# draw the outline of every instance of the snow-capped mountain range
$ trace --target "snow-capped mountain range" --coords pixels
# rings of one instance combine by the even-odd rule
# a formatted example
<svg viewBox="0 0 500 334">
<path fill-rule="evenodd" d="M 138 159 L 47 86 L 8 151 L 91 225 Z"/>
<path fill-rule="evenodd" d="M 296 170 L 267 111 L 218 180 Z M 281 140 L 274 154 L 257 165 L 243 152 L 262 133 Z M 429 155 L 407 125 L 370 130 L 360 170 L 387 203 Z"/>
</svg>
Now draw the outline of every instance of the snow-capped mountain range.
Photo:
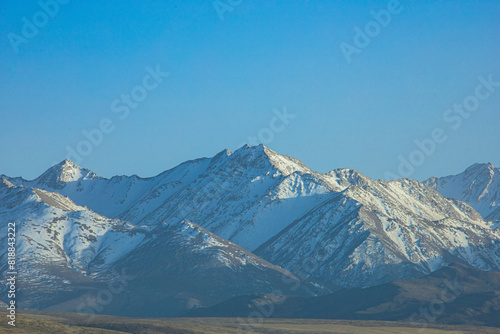
<svg viewBox="0 0 500 334">
<path fill-rule="evenodd" d="M 304 296 L 323 294 L 337 287 L 365 287 L 400 279 L 421 277 L 454 262 L 461 262 L 483 270 L 500 270 L 500 232 L 498 228 L 499 170 L 490 165 L 473 165 L 462 174 L 443 178 L 432 178 L 424 182 L 405 179 L 391 181 L 373 180 L 352 169 L 339 169 L 326 173 L 314 172 L 300 161 L 261 146 L 243 147 L 233 153 L 225 150 L 212 157 L 188 161 L 154 177 L 116 176 L 108 180 L 67 160 L 51 168 L 34 180 L 0 176 L 0 219 L 5 225 L 13 220 L 19 223 L 17 235 L 19 272 L 25 274 L 23 292 L 30 308 L 76 308 L 90 292 L 112 281 L 116 272 L 130 271 L 136 273 L 137 284 L 131 284 L 107 309 L 116 314 L 137 314 L 118 306 L 121 298 L 139 300 L 144 293 L 154 299 L 153 304 L 174 314 L 179 310 L 209 305 L 240 294 L 279 291 L 285 294 Z M 1 239 L 2 263 L 6 263 L 6 240 Z M 144 286 L 140 292 L 131 287 Z"/>
</svg>

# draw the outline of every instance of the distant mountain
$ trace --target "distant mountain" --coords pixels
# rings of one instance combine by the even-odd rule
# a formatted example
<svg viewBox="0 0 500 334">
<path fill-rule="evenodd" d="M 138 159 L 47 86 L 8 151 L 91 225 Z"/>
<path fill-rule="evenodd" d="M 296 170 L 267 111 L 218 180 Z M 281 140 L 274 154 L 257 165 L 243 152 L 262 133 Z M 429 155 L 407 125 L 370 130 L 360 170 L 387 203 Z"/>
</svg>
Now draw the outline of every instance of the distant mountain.
<svg viewBox="0 0 500 334">
<path fill-rule="evenodd" d="M 463 172 L 459 174 L 442 177 L 432 177 L 423 182 L 428 186 L 438 191 L 444 196 L 458 199 L 469 204 L 481 214 L 485 219 L 500 222 L 500 169 L 489 163 L 478 164 L 480 163 L 471 166 Z"/>
<path fill-rule="evenodd" d="M 396 280 L 421 277 L 457 261 L 484 270 L 500 270 L 500 231 L 493 222 L 487 221 L 470 205 L 458 199 L 444 197 L 437 191 L 418 181 L 403 179 L 388 182 L 371 179 L 352 169 L 337 169 L 327 173 L 315 173 L 299 160 L 262 146 L 244 146 L 235 152 L 224 150 L 213 157 L 188 161 L 154 177 L 118 176 L 106 179 L 65 159 L 33 180 L 0 176 L 0 222 L 19 221 L 19 254 L 24 272 L 33 272 L 32 281 L 27 283 L 23 293 L 28 294 L 31 308 L 66 307 L 85 297 L 89 291 L 116 279 L 115 273 L 130 270 L 142 279 L 132 285 L 142 287 L 143 281 L 149 282 L 142 294 L 158 290 L 157 281 L 163 281 L 166 287 L 151 297 L 163 311 L 173 315 L 178 308 L 203 306 L 244 293 L 267 293 L 275 290 L 302 296 L 321 294 L 337 287 L 368 287 Z M 133 315 L 138 309 L 117 308 L 119 298 L 135 299 L 140 291 L 131 289 L 106 307 L 111 313 Z M 0 248 L 5 258 L 5 241 Z M 45 284 L 49 287 L 44 295 Z"/>
<path fill-rule="evenodd" d="M 189 312 L 187 316 L 200 317 L 241 317 L 246 320 L 250 314 L 259 314 L 266 317 L 279 318 L 298 318 L 376 320 L 411 322 L 425 328 L 431 323 L 460 324 L 500 327 L 500 272 L 485 272 L 461 264 L 455 263 L 422 278 L 396 281 L 382 285 L 363 289 L 355 288 L 341 290 L 328 295 L 306 298 L 289 298 L 273 295 L 253 295 L 236 297 L 209 308 L 202 308 Z"/>
</svg>

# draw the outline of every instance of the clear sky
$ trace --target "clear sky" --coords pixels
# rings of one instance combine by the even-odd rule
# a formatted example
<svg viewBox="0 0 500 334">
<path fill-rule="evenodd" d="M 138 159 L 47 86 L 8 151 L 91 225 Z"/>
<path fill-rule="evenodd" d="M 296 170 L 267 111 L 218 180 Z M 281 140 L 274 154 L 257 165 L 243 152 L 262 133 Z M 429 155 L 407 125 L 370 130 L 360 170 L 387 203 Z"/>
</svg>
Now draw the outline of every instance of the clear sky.
<svg viewBox="0 0 500 334">
<path fill-rule="evenodd" d="M 35 178 L 54 163 L 66 159 L 69 149 L 82 152 L 79 164 L 107 177 L 118 174 L 153 176 L 186 160 L 213 155 L 225 148 L 233 150 L 253 136 L 277 152 L 297 157 L 313 169 L 322 172 L 341 167 L 353 168 L 373 178 L 383 178 L 387 171 L 416 179 L 459 173 L 474 162 L 490 162 L 500 167 L 500 86 L 485 81 L 500 82 L 500 1 L 401 1 L 399 6 L 391 1 L 340 1 L 312 0 L 252 1 L 248 0 L 132 1 L 62 1 L 56 8 L 52 0 L 42 0 L 43 7 L 36 1 L 1 1 L 0 9 L 0 174 Z M 414 170 L 398 174 L 401 156 L 408 162 Z M 455 104 L 467 104 L 469 111 L 446 111 Z M 296 117 L 283 120 L 276 118 L 284 109 Z M 415 139 L 427 143 L 427 153 L 417 147 Z M 82 131 L 92 134 L 95 145 L 89 142 Z M 373 16 L 382 10 L 379 24 Z"/>
</svg>

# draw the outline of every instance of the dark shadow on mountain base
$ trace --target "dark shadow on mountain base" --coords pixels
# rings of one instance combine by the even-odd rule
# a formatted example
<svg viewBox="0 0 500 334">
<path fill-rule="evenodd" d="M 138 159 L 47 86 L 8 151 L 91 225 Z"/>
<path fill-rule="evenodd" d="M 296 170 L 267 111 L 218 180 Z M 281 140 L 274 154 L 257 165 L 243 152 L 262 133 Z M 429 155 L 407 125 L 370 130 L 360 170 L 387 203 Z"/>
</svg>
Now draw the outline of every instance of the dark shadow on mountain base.
<svg viewBox="0 0 500 334">
<path fill-rule="evenodd" d="M 418 324 L 423 328 L 433 323 L 450 324 L 467 324 L 500 327 L 500 272 L 485 272 L 461 264 L 455 263 L 422 278 L 396 281 L 378 286 L 362 289 L 346 289 L 324 296 L 305 298 L 292 297 L 278 303 L 266 302 L 266 295 L 241 296 L 229 300 L 210 308 L 203 308 L 189 312 L 186 316 L 199 317 L 226 316 L 247 318 L 259 313 L 262 317 L 281 318 L 303 318 L 369 320 L 403 321 Z"/>
<path fill-rule="evenodd" d="M 306 280 L 291 279 L 278 270 L 266 269 L 250 266 L 242 270 L 220 265 L 209 253 L 197 254 L 187 251 L 191 246 L 165 242 L 175 238 L 166 230 L 164 235 L 158 234 L 152 247 L 139 248 L 132 254 L 118 263 L 114 270 L 120 272 L 124 271 L 133 277 L 116 293 L 110 290 L 109 283 L 91 281 L 88 277 L 72 277 L 71 289 L 66 291 L 51 290 L 41 284 L 38 288 L 30 288 L 19 282 L 20 293 L 18 299 L 21 307 L 59 311 L 78 312 L 140 317 L 168 317 L 185 315 L 187 311 L 189 316 L 247 317 L 253 311 L 266 317 L 347 319 L 404 321 L 430 323 L 470 324 L 500 326 L 500 296 L 500 273 L 480 271 L 462 264 L 456 263 L 425 276 L 414 279 L 400 280 L 368 288 L 353 288 L 345 289 L 324 296 L 310 297 L 311 293 L 322 293 Z M 102 304 L 91 306 L 101 291 Z M 244 252 L 241 248 L 233 244 L 233 252 Z M 286 301 L 276 295 L 287 296 Z M 406 268 L 407 273 L 415 275 Z M 388 271 L 395 269 L 388 267 Z"/>
</svg>

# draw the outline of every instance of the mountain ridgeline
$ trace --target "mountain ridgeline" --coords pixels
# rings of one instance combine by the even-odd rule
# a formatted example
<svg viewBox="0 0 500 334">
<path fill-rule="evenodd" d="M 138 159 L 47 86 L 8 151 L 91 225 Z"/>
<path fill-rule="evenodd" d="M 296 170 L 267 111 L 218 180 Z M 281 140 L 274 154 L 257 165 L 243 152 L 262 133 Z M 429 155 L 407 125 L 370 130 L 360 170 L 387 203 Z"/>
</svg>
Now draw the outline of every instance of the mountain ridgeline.
<svg viewBox="0 0 500 334">
<path fill-rule="evenodd" d="M 197 308 L 211 306 L 243 295 L 278 294 L 300 298 L 320 298 L 342 288 L 356 289 L 423 277 L 455 263 L 485 271 L 500 271 L 500 232 L 498 228 L 500 207 L 500 171 L 490 164 L 475 164 L 460 175 L 429 179 L 424 182 L 407 179 L 390 181 L 374 180 L 352 169 L 338 169 L 325 173 L 317 173 L 298 160 L 260 145 L 243 147 L 234 152 L 224 150 L 213 157 L 188 161 L 154 177 L 118 176 L 106 179 L 67 160 L 52 167 L 34 180 L 0 176 L 0 218 L 2 223 L 17 222 L 17 257 L 20 287 L 19 305 L 24 308 L 99 313 L 132 316 L 176 316 Z M 118 280 L 124 283 L 107 304 L 97 308 L 87 301 Z M 0 247 L 3 265 L 7 263 L 6 236 L 2 236 Z"/>
</svg>

